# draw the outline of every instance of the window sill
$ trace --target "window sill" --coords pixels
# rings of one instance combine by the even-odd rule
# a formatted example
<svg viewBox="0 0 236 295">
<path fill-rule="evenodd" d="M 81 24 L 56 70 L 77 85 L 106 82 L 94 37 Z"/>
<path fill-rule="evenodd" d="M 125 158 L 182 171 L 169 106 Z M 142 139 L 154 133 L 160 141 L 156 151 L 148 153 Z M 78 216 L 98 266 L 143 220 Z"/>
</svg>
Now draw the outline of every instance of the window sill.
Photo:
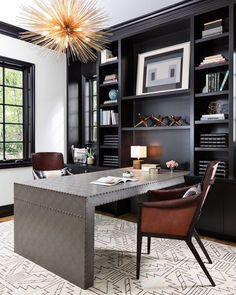
<svg viewBox="0 0 236 295">
<path fill-rule="evenodd" d="M 16 168 L 29 167 L 33 166 L 32 165 L 32 162 L 30 161 L 20 161 L 18 162 L 0 162 L 0 169 Z"/>
</svg>

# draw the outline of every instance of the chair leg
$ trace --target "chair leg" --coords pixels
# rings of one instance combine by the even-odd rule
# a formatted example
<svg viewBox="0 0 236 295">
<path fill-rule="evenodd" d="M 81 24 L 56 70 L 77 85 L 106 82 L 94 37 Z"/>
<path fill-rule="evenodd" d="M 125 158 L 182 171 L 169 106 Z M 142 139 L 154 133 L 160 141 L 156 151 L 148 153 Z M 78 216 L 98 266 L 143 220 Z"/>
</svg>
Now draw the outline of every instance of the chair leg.
<svg viewBox="0 0 236 295">
<path fill-rule="evenodd" d="M 202 251 L 210 264 L 212 264 L 212 261 L 208 253 L 201 240 L 196 230 L 194 230 L 194 233 L 193 233 L 196 240 Z"/>
<path fill-rule="evenodd" d="M 147 254 L 150 254 L 151 246 L 151 237 L 147 237 Z"/>
<path fill-rule="evenodd" d="M 209 280 L 212 286 L 215 286 L 215 284 L 206 267 L 201 259 L 201 258 L 198 253 L 194 246 L 190 240 L 187 240 L 186 242 L 194 256 L 198 262 L 204 272 Z"/>
<path fill-rule="evenodd" d="M 142 242 L 142 236 L 139 234 L 138 233 L 137 240 L 137 255 L 136 270 L 136 279 L 139 279 L 140 273 L 140 262 L 141 258 Z"/>
</svg>

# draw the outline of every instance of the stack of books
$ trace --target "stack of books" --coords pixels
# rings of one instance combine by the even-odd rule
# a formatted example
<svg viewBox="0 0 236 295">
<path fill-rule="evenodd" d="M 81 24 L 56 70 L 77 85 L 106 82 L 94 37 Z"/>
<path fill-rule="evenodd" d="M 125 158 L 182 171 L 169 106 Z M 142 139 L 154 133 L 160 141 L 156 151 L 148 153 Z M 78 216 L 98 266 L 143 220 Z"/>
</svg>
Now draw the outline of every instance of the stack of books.
<svg viewBox="0 0 236 295">
<path fill-rule="evenodd" d="M 219 72 L 214 73 L 210 73 L 206 74 L 206 85 L 204 91 L 205 92 L 207 93 L 212 92 L 222 91 L 227 88 L 227 84 L 229 73 L 228 69 L 225 73 Z"/>
<path fill-rule="evenodd" d="M 202 32 L 202 38 L 206 38 L 212 36 L 213 36 L 224 33 L 223 32 L 223 30 L 222 19 L 218 19 L 213 21 L 205 23 L 204 24 L 204 30 Z"/>
<path fill-rule="evenodd" d="M 118 147 L 119 139 L 117 134 L 112 135 L 111 133 L 111 135 L 105 134 L 104 137 L 104 142 L 103 142 L 105 146 L 116 147 Z"/>
<path fill-rule="evenodd" d="M 118 123 L 118 113 L 117 113 L 113 110 L 102 110 L 101 108 L 100 113 L 100 125 L 117 125 Z"/>
<path fill-rule="evenodd" d="M 101 64 L 115 60 L 117 60 L 117 56 L 113 56 L 112 51 L 107 49 L 103 50 L 101 52 Z"/>
<path fill-rule="evenodd" d="M 215 55 L 209 56 L 204 58 L 202 62 L 201 62 L 199 66 L 202 66 L 207 65 L 213 63 L 223 63 L 227 61 L 227 59 L 221 54 L 217 54 L 219 55 Z"/>
<path fill-rule="evenodd" d="M 106 84 L 118 82 L 118 75 L 116 74 L 109 74 L 111 75 L 106 75 L 104 79 L 103 84 Z"/>
<path fill-rule="evenodd" d="M 227 148 L 228 146 L 228 134 L 226 133 L 212 133 L 208 134 L 200 134 L 200 147 L 213 148 Z"/>
<path fill-rule="evenodd" d="M 226 161 L 221 161 L 218 166 L 217 170 L 216 171 L 216 177 L 227 178 L 228 176 L 228 162 Z M 199 163 L 199 175 L 204 175 L 205 172 L 208 164 L 211 161 L 204 160 L 200 160 Z"/>
<path fill-rule="evenodd" d="M 228 118 L 228 114 L 221 113 L 219 114 L 203 114 L 200 119 L 200 120 L 204 121 L 205 120 L 224 120 Z"/>
<path fill-rule="evenodd" d="M 104 155 L 103 158 L 103 166 L 116 167 L 120 166 L 119 165 L 119 158 L 118 156 L 110 155 Z"/>
<path fill-rule="evenodd" d="M 141 170 L 145 172 L 150 172 L 148 171 L 152 168 L 156 169 L 160 169 L 161 168 L 160 164 L 142 164 L 141 166 Z"/>
</svg>

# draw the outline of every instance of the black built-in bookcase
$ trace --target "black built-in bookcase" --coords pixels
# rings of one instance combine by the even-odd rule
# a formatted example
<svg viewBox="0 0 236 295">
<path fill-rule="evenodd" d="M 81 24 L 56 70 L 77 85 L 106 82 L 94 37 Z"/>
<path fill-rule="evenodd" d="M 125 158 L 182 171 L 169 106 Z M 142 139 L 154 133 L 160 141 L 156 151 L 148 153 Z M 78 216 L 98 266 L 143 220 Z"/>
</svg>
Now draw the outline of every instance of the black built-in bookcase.
<svg viewBox="0 0 236 295">
<path fill-rule="evenodd" d="M 99 103 L 98 108 L 104 107 L 102 102 L 108 99 L 107 94 L 109 89 L 116 88 L 120 91 L 117 105 L 112 107 L 119 113 L 119 121 L 117 126 L 98 126 L 97 165 L 103 165 L 103 155 L 118 155 L 120 167 L 130 166 L 133 162 L 130 158 L 130 145 L 156 145 L 160 144 L 163 148 L 163 154 L 159 158 L 147 157 L 146 162 L 160 162 L 165 168 L 165 161 L 172 159 L 177 160 L 180 164 L 180 168 L 190 170 L 192 177 L 188 178 L 189 182 L 199 181 L 199 161 L 205 161 L 213 159 L 219 159 L 228 163 L 228 171 L 225 178 L 220 178 L 217 182 L 217 189 L 213 190 L 205 206 L 199 225 L 201 230 L 220 236 L 236 238 L 236 231 L 230 224 L 230 220 L 235 224 L 235 218 L 231 208 L 236 208 L 236 202 L 232 195 L 234 195 L 236 171 L 235 139 L 236 123 L 234 95 L 235 83 L 234 56 L 236 48 L 236 0 L 195 0 L 185 1 L 179 4 L 135 20 L 111 28 L 111 42 L 108 47 L 118 59 L 106 64 L 101 64 L 99 55 L 96 66 L 92 66 L 94 72 L 97 76 L 98 84 Z M 190 50 L 189 89 L 137 96 L 136 91 L 137 64 L 138 54 L 190 41 Z M 180 115 L 187 121 L 189 125 L 170 127 L 145 127 L 133 128 L 138 121 L 138 112 L 144 115 Z M 223 121 L 215 121 L 204 122 L 200 120 L 201 116 L 207 113 L 209 102 L 221 99 L 229 102 L 229 111 L 228 118 Z M 202 93 L 207 73 L 225 72 L 229 70 L 227 88 L 220 92 Z M 228 133 L 227 147 L 221 148 L 204 148 L 200 146 L 200 135 L 210 133 Z M 203 39 L 201 35 L 205 23 L 223 18 L 223 34 Z M 205 66 L 200 69 L 199 65 L 203 58 L 214 54 L 223 54 L 227 59 L 227 63 Z M 105 134 L 117 134 L 119 138 L 119 145 L 115 149 L 103 145 L 103 138 Z M 102 85 L 106 74 L 118 74 L 118 83 L 108 86 Z M 76 71 L 75 65 L 68 69 L 71 76 L 82 75 L 86 69 L 86 65 L 78 66 Z M 79 146 L 82 141 L 80 137 L 83 132 L 79 125 L 78 138 L 74 140 Z M 68 131 L 73 127 L 73 120 L 68 116 Z M 78 103 L 82 100 L 81 94 L 78 90 Z M 70 110 L 70 95 L 68 95 L 68 104 Z M 79 81 L 78 87 L 83 88 Z M 71 144 L 73 140 L 69 134 Z M 91 68 L 91 63 L 87 66 Z M 70 78 L 68 83 L 70 88 Z M 78 117 L 82 116 L 79 112 Z"/>
</svg>

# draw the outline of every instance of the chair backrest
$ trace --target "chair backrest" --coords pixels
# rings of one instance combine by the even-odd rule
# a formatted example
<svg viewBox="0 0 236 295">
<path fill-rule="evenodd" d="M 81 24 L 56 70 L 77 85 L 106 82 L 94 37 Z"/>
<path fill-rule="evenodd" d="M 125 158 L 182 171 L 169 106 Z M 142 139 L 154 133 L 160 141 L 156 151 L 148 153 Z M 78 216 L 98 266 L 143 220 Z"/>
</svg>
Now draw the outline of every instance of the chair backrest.
<svg viewBox="0 0 236 295">
<path fill-rule="evenodd" d="M 55 170 L 60 170 L 64 168 L 64 162 L 63 155 L 62 153 L 54 152 L 38 152 L 40 153 L 36 153 L 32 154 L 32 166 L 34 170 L 44 171 Z"/>
<path fill-rule="evenodd" d="M 208 165 L 204 175 L 201 182 L 202 190 L 202 195 L 201 193 L 202 198 L 201 203 L 201 207 L 202 207 L 205 201 L 208 194 L 210 188 L 213 183 L 214 185 L 215 180 L 215 176 L 216 172 L 219 162 L 220 161 L 215 160 L 214 161 L 210 161 Z"/>
</svg>

